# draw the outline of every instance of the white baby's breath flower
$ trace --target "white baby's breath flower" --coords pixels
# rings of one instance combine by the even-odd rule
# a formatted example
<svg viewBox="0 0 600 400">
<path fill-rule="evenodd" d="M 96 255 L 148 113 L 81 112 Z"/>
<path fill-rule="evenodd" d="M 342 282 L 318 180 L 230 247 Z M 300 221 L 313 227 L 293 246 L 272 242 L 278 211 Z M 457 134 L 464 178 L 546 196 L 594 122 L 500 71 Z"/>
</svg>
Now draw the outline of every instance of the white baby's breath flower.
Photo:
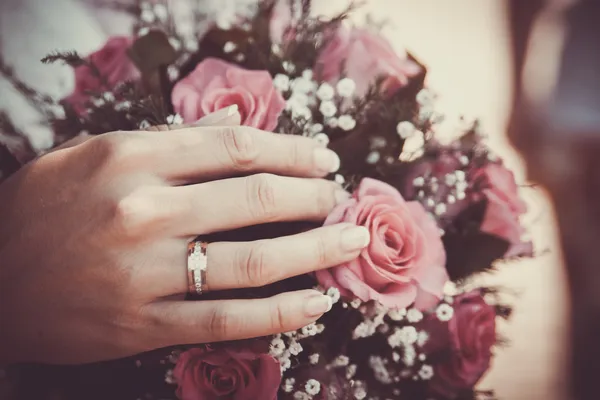
<svg viewBox="0 0 600 400">
<path fill-rule="evenodd" d="M 154 13 L 157 18 L 161 21 L 166 21 L 168 17 L 168 12 L 167 7 L 163 4 L 159 3 L 154 5 Z"/>
<path fill-rule="evenodd" d="M 334 117 L 332 118 L 330 118 L 325 121 L 328 127 L 332 128 L 334 129 L 338 127 L 338 119 Z"/>
<path fill-rule="evenodd" d="M 321 103 L 319 110 L 324 117 L 329 118 L 330 118 L 336 115 L 337 111 L 337 107 L 336 106 L 333 102 L 329 101 L 325 101 Z M 338 123 L 339 125 L 339 120 Z"/>
<path fill-rule="evenodd" d="M 400 334 L 400 338 L 403 344 L 408 345 L 410 345 L 415 344 L 418 338 L 418 334 L 416 328 L 413 326 L 405 326 L 399 330 Z"/>
<path fill-rule="evenodd" d="M 407 311 L 407 320 L 411 323 L 415 323 L 420 322 L 423 318 L 423 314 L 418 310 L 413 308 Z"/>
<path fill-rule="evenodd" d="M 429 339 L 429 334 L 425 331 L 420 331 L 418 334 L 417 344 L 422 347 Z"/>
<path fill-rule="evenodd" d="M 389 310 L 387 315 L 393 320 L 396 321 L 400 321 L 405 317 L 407 313 L 407 309 L 392 309 L 390 310 Z"/>
<path fill-rule="evenodd" d="M 412 135 L 415 131 L 416 129 L 414 125 L 409 121 L 402 121 L 397 125 L 396 129 L 398 134 L 402 139 L 406 139 Z"/>
<path fill-rule="evenodd" d="M 294 393 L 294 400 L 311 400 L 311 397 L 307 393 L 299 391 L 298 391 Z"/>
<path fill-rule="evenodd" d="M 143 22 L 148 23 L 152 23 L 155 21 L 156 17 L 153 11 L 149 9 L 145 9 L 141 11 L 140 18 Z"/>
<path fill-rule="evenodd" d="M 349 359 L 348 357 L 344 355 L 340 355 L 334 359 L 333 364 L 334 366 L 339 367 L 348 366 L 349 364 Z"/>
<path fill-rule="evenodd" d="M 180 72 L 178 68 L 176 66 L 172 65 L 167 68 L 167 74 L 170 81 L 174 81 L 178 79 L 180 74 Z"/>
<path fill-rule="evenodd" d="M 320 354 L 319 353 L 315 353 L 309 356 L 309 360 L 310 364 L 314 365 L 318 364 L 320 356 Z"/>
<path fill-rule="evenodd" d="M 324 133 L 319 133 L 314 136 L 315 141 L 316 139 L 321 145 L 326 146 L 328 145 L 330 140 L 329 139 L 328 135 Z"/>
<path fill-rule="evenodd" d="M 223 47 L 223 51 L 227 54 L 234 52 L 237 48 L 236 44 L 234 43 L 235 42 L 229 41 L 225 43 Z"/>
<path fill-rule="evenodd" d="M 434 100 L 435 96 L 434 95 L 429 89 L 425 88 L 420 91 L 419 92 L 416 97 L 417 102 L 422 106 L 428 106 L 432 104 Z"/>
<path fill-rule="evenodd" d="M 425 380 L 429 380 L 433 377 L 434 373 L 432 366 L 428 365 L 423 365 L 419 371 L 419 375 L 421 379 Z"/>
<path fill-rule="evenodd" d="M 339 185 L 343 185 L 346 182 L 344 176 L 340 174 L 336 174 L 334 178 L 335 182 L 339 184 Z"/>
<path fill-rule="evenodd" d="M 303 327 L 301 331 L 303 335 L 308 336 L 313 336 L 317 334 L 318 333 L 316 324 L 314 323 L 312 323 L 308 325 L 304 327 Z"/>
<path fill-rule="evenodd" d="M 305 70 L 304 70 L 302 74 L 303 79 L 309 81 L 313 80 L 313 71 L 309 69 Z"/>
<path fill-rule="evenodd" d="M 362 400 L 366 398 L 367 394 L 366 390 L 364 388 L 360 387 L 354 390 L 354 395 L 355 399 L 360 400 Z"/>
<path fill-rule="evenodd" d="M 353 130 L 356 126 L 356 121 L 352 116 L 348 115 L 343 115 L 338 118 L 338 125 L 341 129 L 345 131 L 349 131 Z"/>
<path fill-rule="evenodd" d="M 302 352 L 304 350 L 299 342 L 293 342 L 289 347 L 289 351 L 292 355 L 296 356 Z"/>
<path fill-rule="evenodd" d="M 179 51 L 181 49 L 182 45 L 181 41 L 179 39 L 172 37 L 170 39 L 169 37 L 169 42 L 175 51 Z"/>
<path fill-rule="evenodd" d="M 317 96 L 321 101 L 325 102 L 330 101 L 334 98 L 335 94 L 335 91 L 333 87 L 328 83 L 322 83 L 317 92 Z"/>
<path fill-rule="evenodd" d="M 280 359 L 279 358 L 280 365 L 282 372 L 284 372 L 291 367 L 291 361 L 289 357 L 284 357 Z"/>
<path fill-rule="evenodd" d="M 309 131 L 312 135 L 315 135 L 322 132 L 324 128 L 322 124 L 318 123 L 314 124 L 315 125 L 310 126 Z"/>
<path fill-rule="evenodd" d="M 142 27 L 138 32 L 138 36 L 141 37 L 145 36 L 150 32 L 150 28 L 146 27 Z"/>
<path fill-rule="evenodd" d="M 342 97 L 347 98 L 353 96 L 354 93 L 356 89 L 356 84 L 352 79 L 348 78 L 343 78 L 338 82 L 336 87 L 338 94 Z"/>
<path fill-rule="evenodd" d="M 318 394 L 320 392 L 321 388 L 320 382 L 314 379 L 309 379 L 305 385 L 305 389 L 308 394 L 313 396 Z"/>
<path fill-rule="evenodd" d="M 326 293 L 327 296 L 331 297 L 332 301 L 334 304 L 338 302 L 340 298 L 340 293 L 339 289 L 335 288 L 336 287 L 332 287 L 328 289 Z"/>
<path fill-rule="evenodd" d="M 282 92 L 288 91 L 290 88 L 290 79 L 287 75 L 281 74 L 277 74 L 273 80 L 273 83 L 276 89 Z"/>
<path fill-rule="evenodd" d="M 167 123 L 170 125 L 179 125 L 183 124 L 184 121 L 181 115 L 177 114 L 173 115 L 169 115 L 167 118 Z"/>
<path fill-rule="evenodd" d="M 309 93 L 314 88 L 313 83 L 309 80 L 302 78 L 297 78 L 292 81 L 291 86 L 293 92 L 296 93 Z"/>
<path fill-rule="evenodd" d="M 287 378 L 282 386 L 283 391 L 287 393 L 291 393 L 294 390 L 295 380 L 294 378 Z"/>
<path fill-rule="evenodd" d="M 275 357 L 277 357 L 283 354 L 285 350 L 285 344 L 283 340 L 279 338 L 278 338 L 271 340 L 270 349 L 270 354 Z"/>
<path fill-rule="evenodd" d="M 189 52 L 193 53 L 197 52 L 199 48 L 199 44 L 197 39 L 195 38 L 189 38 L 184 41 L 184 48 Z"/>
<path fill-rule="evenodd" d="M 454 311 L 452 307 L 448 304 L 443 304 L 439 305 L 436 310 L 436 315 L 439 320 L 443 322 L 446 322 L 451 320 L 453 316 Z"/>
</svg>

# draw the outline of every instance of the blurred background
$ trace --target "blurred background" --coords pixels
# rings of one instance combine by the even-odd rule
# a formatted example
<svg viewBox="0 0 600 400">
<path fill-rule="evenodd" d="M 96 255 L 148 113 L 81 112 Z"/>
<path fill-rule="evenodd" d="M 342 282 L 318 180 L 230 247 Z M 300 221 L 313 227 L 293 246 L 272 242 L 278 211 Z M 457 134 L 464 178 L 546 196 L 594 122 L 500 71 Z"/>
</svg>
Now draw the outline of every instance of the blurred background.
<svg viewBox="0 0 600 400">
<path fill-rule="evenodd" d="M 505 136 L 511 101 L 511 68 L 509 34 L 504 0 L 367 0 L 365 5 L 354 17 L 362 21 L 370 13 L 376 21 L 389 21 L 385 33 L 399 50 L 406 48 L 429 68 L 428 83 L 440 95 L 439 108 L 451 117 L 461 115 L 480 118 L 484 132 L 488 133 L 491 146 L 515 171 L 520 182 L 526 183 L 526 175 L 520 158 L 511 148 Z M 487 283 L 503 285 L 516 291 L 514 315 L 509 323 L 501 325 L 501 333 L 509 339 L 509 346 L 499 350 L 492 369 L 481 384 L 481 389 L 494 388 L 502 400 L 565 400 L 566 330 L 567 326 L 565 285 L 552 211 L 541 189 L 524 188 L 531 210 L 528 220 L 540 255 L 536 258 L 504 266 L 495 274 L 485 278 Z M 0 47 L 6 58 L 11 60 L 23 79 L 45 91 L 57 95 L 66 94 L 71 86 L 69 71 L 42 65 L 37 61 L 49 51 L 57 48 L 78 50 L 84 54 L 98 48 L 109 34 L 128 32 L 127 21 L 104 13 L 92 13 L 80 0 L 52 0 L 52 7 L 47 0 L 0 0 Z M 24 103 L 0 79 L 0 108 L 9 108 L 17 122 L 28 132 L 35 132 L 34 143 L 40 147 L 48 146 L 49 135 L 36 125 L 36 118 Z M 341 10 L 348 0 L 314 0 L 318 11 L 326 14 Z"/>
</svg>

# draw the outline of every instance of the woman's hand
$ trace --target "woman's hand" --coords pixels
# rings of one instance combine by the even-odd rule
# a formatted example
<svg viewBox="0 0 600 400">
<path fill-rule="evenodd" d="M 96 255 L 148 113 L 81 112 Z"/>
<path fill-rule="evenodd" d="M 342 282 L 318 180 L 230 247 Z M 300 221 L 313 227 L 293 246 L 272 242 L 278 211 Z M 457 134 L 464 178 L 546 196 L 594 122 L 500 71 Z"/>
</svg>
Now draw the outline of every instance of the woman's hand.
<svg viewBox="0 0 600 400">
<path fill-rule="evenodd" d="M 166 132 L 116 132 L 96 137 L 50 153 L 33 162 L 0 186 L 0 357 L 3 362 L 85 363 L 122 357 L 166 346 L 247 338 L 297 329 L 318 319 L 331 305 L 329 298 L 311 290 L 288 293 L 265 299 L 185 302 L 178 299 L 187 291 L 187 244 L 194 236 L 274 221 L 321 220 L 348 194 L 335 184 L 320 178 L 340 167 L 338 157 L 311 139 L 274 134 L 245 127 L 195 127 Z M 345 262 L 357 257 L 370 238 L 364 228 L 344 225 L 326 227 L 288 237 L 244 243 L 215 242 L 208 245 L 208 290 L 255 287 Z"/>
</svg>

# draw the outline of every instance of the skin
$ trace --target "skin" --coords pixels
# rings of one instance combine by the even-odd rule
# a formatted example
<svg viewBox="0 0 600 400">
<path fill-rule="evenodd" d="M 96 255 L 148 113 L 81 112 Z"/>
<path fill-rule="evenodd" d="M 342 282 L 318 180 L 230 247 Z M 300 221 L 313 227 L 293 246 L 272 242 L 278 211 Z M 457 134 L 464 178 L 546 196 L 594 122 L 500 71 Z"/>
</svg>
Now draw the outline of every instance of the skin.
<svg viewBox="0 0 600 400">
<path fill-rule="evenodd" d="M 220 111 L 195 126 L 166 132 L 157 127 L 151 132 L 116 132 L 92 138 L 80 138 L 32 162 L 0 185 L 0 363 L 39 362 L 58 364 L 75 364 L 115 359 L 166 346 L 240 339 L 294 330 L 315 321 L 332 306 L 329 298 L 313 290 L 286 293 L 270 298 L 253 300 L 181 301 L 187 290 L 187 245 L 195 236 L 273 221 L 323 220 L 336 205 L 350 196 L 336 184 L 321 178 L 339 167 L 337 156 L 311 139 L 263 132 L 239 125 L 239 114 Z M 342 223 L 287 237 L 243 243 L 212 242 L 208 247 L 208 287 L 210 291 L 259 286 L 354 260 L 369 241 L 366 229 Z"/>
</svg>

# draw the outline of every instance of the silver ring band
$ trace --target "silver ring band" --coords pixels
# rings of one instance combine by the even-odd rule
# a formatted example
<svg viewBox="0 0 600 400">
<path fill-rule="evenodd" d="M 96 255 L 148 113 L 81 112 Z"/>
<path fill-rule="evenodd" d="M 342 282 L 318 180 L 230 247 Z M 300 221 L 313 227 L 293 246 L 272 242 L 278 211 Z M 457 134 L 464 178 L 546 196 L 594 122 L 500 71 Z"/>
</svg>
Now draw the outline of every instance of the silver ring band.
<svg viewBox="0 0 600 400">
<path fill-rule="evenodd" d="M 207 249 L 208 243 L 197 240 L 188 243 L 188 291 L 190 294 L 201 295 L 207 292 L 206 278 L 207 266 Z"/>
</svg>

